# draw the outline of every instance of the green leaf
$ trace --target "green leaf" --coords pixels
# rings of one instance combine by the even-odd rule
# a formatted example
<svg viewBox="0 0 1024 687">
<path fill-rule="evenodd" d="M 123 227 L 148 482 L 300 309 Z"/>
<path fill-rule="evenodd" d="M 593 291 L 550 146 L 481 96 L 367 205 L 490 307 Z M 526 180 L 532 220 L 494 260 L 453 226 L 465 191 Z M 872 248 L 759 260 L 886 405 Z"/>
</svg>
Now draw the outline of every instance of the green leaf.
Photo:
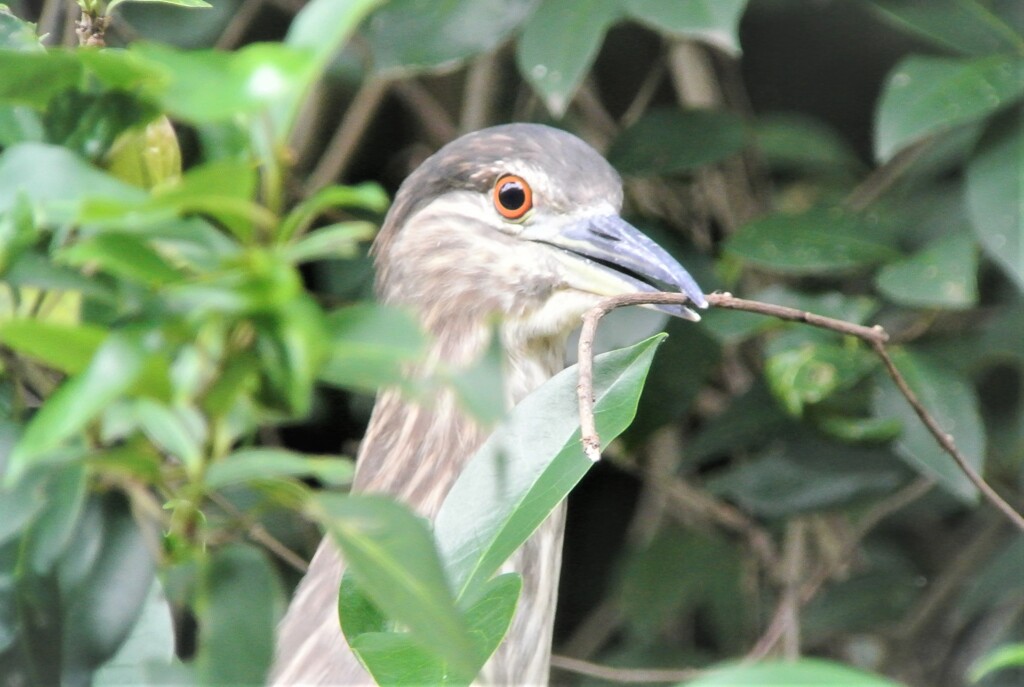
<svg viewBox="0 0 1024 687">
<path fill-rule="evenodd" d="M 24 193 L 38 208 L 42 215 L 36 218 L 38 223 L 70 221 L 77 213 L 77 208 L 88 198 L 110 198 L 125 201 L 137 201 L 146 197 L 143 191 L 123 183 L 93 167 L 65 148 L 37 143 L 20 143 L 5 149 L 0 155 L 0 213 L 8 211 L 13 207 L 19 194 Z"/>
<path fill-rule="evenodd" d="M 760 267 L 783 273 L 827 275 L 855 270 L 895 258 L 899 255 L 889 244 L 889 238 L 883 234 L 865 218 L 836 209 L 817 208 L 798 215 L 773 214 L 746 224 L 727 242 L 727 250 Z"/>
<path fill-rule="evenodd" d="M 136 622 L 155 577 L 155 564 L 149 544 L 156 532 L 145 533 L 133 517 L 129 505 L 121 495 L 112 493 L 104 496 L 97 505 L 102 515 L 103 526 L 100 548 L 78 581 L 64 590 L 68 603 L 61 623 L 65 634 L 62 649 L 63 672 L 68 682 L 76 682 L 75 673 L 88 674 L 115 654 L 128 636 Z"/>
<path fill-rule="evenodd" d="M 44 404 L 28 425 L 10 458 L 5 479 L 8 485 L 15 483 L 42 455 L 57 448 L 67 439 L 82 429 L 135 383 L 144 367 L 145 355 L 140 343 L 128 335 L 113 333 L 101 346 L 87 368 L 64 383 Z"/>
<path fill-rule="evenodd" d="M 203 0 L 110 0 L 106 10 L 106 16 L 109 16 L 117 6 L 127 2 L 132 4 L 145 3 L 159 3 L 172 5 L 189 8 L 208 8 L 212 6 Z"/>
<path fill-rule="evenodd" d="M 772 518 L 792 517 L 797 514 L 839 508 L 858 501 L 888 494 L 906 482 L 907 474 L 892 455 L 875 447 L 857 447 L 824 440 L 806 431 L 791 430 L 790 435 L 772 443 L 771 448 L 747 462 L 736 464 L 724 473 L 708 481 L 708 487 L 714 494 L 727 497 L 752 514 Z"/>
<path fill-rule="evenodd" d="M 346 562 L 359 586 L 388 617 L 408 627 L 416 644 L 445 657 L 457 672 L 472 674 L 481 657 L 463 618 L 457 609 L 429 529 L 424 521 L 396 502 L 385 497 L 373 495 L 355 495 L 347 496 L 320 494 L 310 504 L 310 514 L 321 522 L 343 551 Z"/>
<path fill-rule="evenodd" d="M 458 599 L 472 598 L 507 558 L 521 546 L 592 466 L 580 444 L 577 397 L 578 369 L 574 366 L 555 376 L 520 402 L 477 452 L 451 488 L 435 519 L 435 534 Z M 625 429 L 634 418 L 639 396 L 656 348 L 665 335 L 658 335 L 630 347 L 598 356 L 594 363 L 595 423 L 605 445 Z"/>
<path fill-rule="evenodd" d="M 330 384 L 374 392 L 382 385 L 401 384 L 406 380 L 405 366 L 422 358 L 427 349 L 427 339 L 411 316 L 402 311 L 377 305 L 360 304 L 341 309 L 328 316 L 328 329 L 330 333 L 329 358 L 319 372 L 319 379 Z"/>
<path fill-rule="evenodd" d="M 973 60 L 915 56 L 908 57 L 894 67 L 886 81 L 876 114 L 875 155 L 881 161 L 886 161 L 905 147 L 929 135 L 948 130 L 955 126 L 975 121 L 1016 101 L 1024 92 L 1024 58 L 1011 55 L 995 55 Z"/>
<path fill-rule="evenodd" d="M 804 343 L 794 346 L 773 346 L 765 364 L 765 374 L 770 388 L 791 415 L 800 416 L 806 405 L 819 403 L 836 392 L 850 387 L 865 376 L 877 363 L 875 356 L 863 347 L 843 346 L 831 343 Z"/>
<path fill-rule="evenodd" d="M 958 448 L 977 471 L 982 473 L 986 449 L 984 429 L 979 411 L 977 394 L 971 384 L 954 371 L 910 350 L 898 349 L 891 351 L 893 361 L 923 405 L 934 417 L 943 431 L 952 435 Z M 875 416 L 883 418 L 898 417 L 903 423 L 903 432 L 896 444 L 897 453 L 917 471 L 935 478 L 949 492 L 966 501 L 977 500 L 977 491 L 953 460 L 939 445 L 892 382 L 886 378 L 878 381 L 873 402 Z"/>
<path fill-rule="evenodd" d="M 998 52 L 1008 52 L 1019 51 L 1024 45 L 1024 39 L 987 7 L 975 0 L 930 0 L 923 2 L 916 0 L 871 0 L 871 4 L 884 17 L 901 27 L 947 49 L 970 55 L 980 56 Z"/>
<path fill-rule="evenodd" d="M 66 374 L 77 374 L 86 368 L 107 335 L 107 331 L 93 325 L 84 324 L 70 325 L 35 319 L 16 319 L 0 323 L 0 342 L 17 352 L 31 357 L 49 366 Z"/>
<path fill-rule="evenodd" d="M 712 667 L 707 674 L 685 683 L 685 687 L 748 687 L 755 685 L 762 687 L 901 687 L 896 682 L 831 661 L 811 658 L 802 658 L 795 661 L 766 660 L 755 664 L 742 664 L 728 665 L 718 668 Z"/>
<path fill-rule="evenodd" d="M 31 108 L 23 106 L 0 105 L 0 146 L 8 147 L 21 142 L 43 142 L 45 135 L 42 122 L 40 116 Z"/>
<path fill-rule="evenodd" d="M 113 276 L 152 287 L 158 287 L 163 285 L 182 281 L 186 275 L 177 269 L 145 240 L 136 236 L 109 233 L 97 235 L 77 242 L 59 253 L 59 258 L 75 266 L 92 265 Z"/>
<path fill-rule="evenodd" d="M 47 141 L 64 146 L 92 161 L 98 161 L 108 152 L 117 137 L 130 127 L 144 123 L 155 114 L 152 109 L 127 92 L 118 90 L 92 93 L 71 89 L 58 94 L 49 101 L 43 120 Z"/>
<path fill-rule="evenodd" d="M 290 23 L 285 40 L 286 44 L 295 48 L 315 50 L 318 54 L 318 58 L 325 62 L 346 42 L 351 34 L 370 11 L 381 4 L 382 0 L 349 0 L 345 3 L 334 0 L 311 0 L 301 8 Z"/>
<path fill-rule="evenodd" d="M 237 450 L 225 458 L 209 466 L 205 474 L 204 482 L 209 489 L 221 489 L 228 486 L 252 481 L 288 477 L 312 477 L 330 486 L 342 486 L 350 483 L 354 472 L 354 466 L 351 460 L 328 456 L 309 456 L 282 449 L 272 448 L 251 448 Z"/>
<path fill-rule="evenodd" d="M 983 137 L 967 166 L 965 187 L 968 210 L 971 223 L 985 253 L 1004 270 L 1020 291 L 1024 294 L 1024 122 L 1024 113 L 1018 108 L 1007 117 L 998 119 Z"/>
<path fill-rule="evenodd" d="M 747 4 L 747 0 L 675 0 L 668 2 L 661 0 L 623 0 L 624 8 L 629 16 L 671 36 L 693 38 L 715 46 L 733 55 L 738 55 L 741 51 L 738 35 L 739 22 Z"/>
<path fill-rule="evenodd" d="M 354 208 L 383 213 L 388 208 L 388 199 L 386 193 L 377 184 L 365 183 L 353 186 L 329 186 L 318 191 L 309 198 L 298 204 L 283 221 L 277 233 L 277 240 L 284 242 L 304 233 L 321 214 L 330 209 L 337 208 Z"/>
<path fill-rule="evenodd" d="M 170 457 L 181 462 L 188 474 L 193 477 L 199 475 L 202 468 L 203 454 L 202 446 L 205 438 L 206 429 L 201 415 L 195 412 L 193 408 L 174 409 L 148 398 L 141 398 L 134 401 L 133 410 L 140 426 L 152 443 Z"/>
<path fill-rule="evenodd" d="M 798 114 L 788 113 L 759 116 L 754 127 L 754 134 L 757 147 L 764 159 L 773 169 L 835 174 L 859 172 L 864 168 L 855 151 L 841 136 L 838 132 L 819 120 Z"/>
<path fill-rule="evenodd" d="M 201 684 L 264 684 L 273 656 L 275 626 L 283 611 L 283 593 L 276 573 L 264 554 L 252 546 L 237 544 L 216 551 L 203 568 L 197 605 L 199 629 L 199 645 L 195 662 Z"/>
<path fill-rule="evenodd" d="M 51 479 L 47 489 L 47 508 L 33 524 L 28 540 L 28 556 L 34 573 L 44 575 L 50 571 L 67 545 L 73 532 L 85 503 L 86 489 L 86 471 L 81 465 L 73 465 L 61 470 Z"/>
<path fill-rule="evenodd" d="M 977 253 L 973 237 L 961 231 L 932 241 L 924 249 L 907 259 L 886 265 L 876 276 L 876 287 L 892 302 L 913 307 L 946 308 L 968 308 L 977 303 Z"/>
<path fill-rule="evenodd" d="M 478 662 L 473 672 L 462 674 L 453 671 L 436 655 L 417 645 L 409 633 L 376 631 L 369 629 L 359 632 L 347 615 L 357 610 L 350 601 L 344 606 L 340 604 L 346 638 L 368 668 L 377 683 L 383 686 L 394 685 L 423 685 L 468 686 L 504 637 L 513 617 L 522 585 L 522 577 L 516 573 L 509 573 L 490 580 L 484 588 L 479 599 L 465 611 L 465 620 L 471 634 L 479 647 Z M 342 583 L 342 593 L 359 598 L 358 603 L 367 603 L 356 587 L 348 579 Z"/>
<path fill-rule="evenodd" d="M 746 130 L 738 116 L 727 111 L 660 109 L 649 112 L 636 123 L 621 133 L 611 145 L 607 158 L 624 175 L 665 175 L 691 171 L 703 165 L 716 162 L 740 151 L 746 143 Z"/>
<path fill-rule="evenodd" d="M 620 0 L 586 0 L 571 2 L 559 0 L 544 0 L 525 25 L 516 50 L 517 63 L 521 74 L 539 94 L 554 117 L 563 117 L 576 91 L 592 65 L 600 49 L 606 32 L 621 17 Z"/>
<path fill-rule="evenodd" d="M 973 682 L 977 682 L 994 672 L 1010 668 L 1024 666 L 1024 643 L 1017 643 L 1003 645 L 975 662 L 970 668 L 969 679 Z"/>
<path fill-rule="evenodd" d="M 119 651 L 94 674 L 92 684 L 96 687 L 119 687 L 130 684 L 142 685 L 155 683 L 149 681 L 148 664 L 170 665 L 175 655 L 175 635 L 171 609 L 165 597 L 159 580 L 154 580 L 144 603 L 140 617 Z"/>
<path fill-rule="evenodd" d="M 275 132 L 281 133 L 282 117 L 291 110 L 302 96 L 316 69 L 313 53 L 277 43 L 255 43 L 233 52 L 210 50 L 181 51 L 163 45 L 134 43 L 129 51 L 154 67 L 162 70 L 165 86 L 153 93 L 167 113 L 192 123 L 220 122 L 244 114 L 273 113 Z"/>
<path fill-rule="evenodd" d="M 35 24 L 23 21 L 10 12 L 6 5 L 0 5 L 0 49 L 8 50 L 41 51 L 42 47 L 37 36 Z"/>
<path fill-rule="evenodd" d="M 449 68 L 472 56 L 492 50 L 506 40 L 528 17 L 534 6 L 534 0 L 391 0 L 371 15 L 362 32 L 372 52 L 374 70 L 396 76 L 423 69 Z"/>
<path fill-rule="evenodd" d="M 0 72 L 5 76 L 0 82 L 0 102 L 29 105 L 41 109 L 57 94 L 78 84 L 83 77 L 83 68 L 78 59 L 71 53 L 63 51 L 23 51 L 0 49 Z"/>
<path fill-rule="evenodd" d="M 319 228 L 283 249 L 283 254 L 287 260 L 296 264 L 318 260 L 345 258 L 355 258 L 359 253 L 359 243 L 371 240 L 376 232 L 376 226 L 368 222 L 353 221 L 335 224 Z"/>
</svg>

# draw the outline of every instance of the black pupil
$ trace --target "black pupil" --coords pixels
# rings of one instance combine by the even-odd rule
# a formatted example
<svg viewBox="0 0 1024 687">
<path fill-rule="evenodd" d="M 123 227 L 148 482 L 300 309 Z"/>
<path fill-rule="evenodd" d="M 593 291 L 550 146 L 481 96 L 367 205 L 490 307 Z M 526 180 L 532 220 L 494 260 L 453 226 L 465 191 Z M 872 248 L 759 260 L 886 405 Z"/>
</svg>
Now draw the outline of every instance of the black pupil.
<svg viewBox="0 0 1024 687">
<path fill-rule="evenodd" d="M 508 181 L 501 186 L 498 193 L 498 197 L 501 204 L 505 209 L 512 211 L 520 209 L 526 201 L 526 195 L 525 191 L 520 183 L 515 181 Z"/>
</svg>

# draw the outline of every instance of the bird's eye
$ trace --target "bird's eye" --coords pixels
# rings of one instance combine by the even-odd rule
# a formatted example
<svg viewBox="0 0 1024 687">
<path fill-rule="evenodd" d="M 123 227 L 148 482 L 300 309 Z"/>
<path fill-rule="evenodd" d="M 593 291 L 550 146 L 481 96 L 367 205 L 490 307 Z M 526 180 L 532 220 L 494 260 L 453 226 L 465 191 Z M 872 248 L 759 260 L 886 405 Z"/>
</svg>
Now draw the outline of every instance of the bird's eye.
<svg viewBox="0 0 1024 687">
<path fill-rule="evenodd" d="M 511 175 L 504 175 L 494 185 L 493 196 L 494 207 L 501 216 L 510 220 L 521 219 L 532 207 L 532 191 L 528 183 L 519 176 Z"/>
</svg>

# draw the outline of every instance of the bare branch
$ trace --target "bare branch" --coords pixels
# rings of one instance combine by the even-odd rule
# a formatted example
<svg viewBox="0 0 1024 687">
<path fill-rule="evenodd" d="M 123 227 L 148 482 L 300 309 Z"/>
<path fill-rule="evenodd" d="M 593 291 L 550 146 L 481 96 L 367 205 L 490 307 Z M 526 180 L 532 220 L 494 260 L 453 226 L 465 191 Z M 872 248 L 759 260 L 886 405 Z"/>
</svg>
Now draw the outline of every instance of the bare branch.
<svg viewBox="0 0 1024 687">
<path fill-rule="evenodd" d="M 934 436 L 943 450 L 948 453 L 989 503 L 995 507 L 1020 531 L 1024 531 L 1024 517 L 999 495 L 970 464 L 956 446 L 952 436 L 942 430 L 932 415 L 925 409 L 898 370 L 885 349 L 889 336 L 881 326 L 868 327 L 796 309 L 761 302 L 738 299 L 727 293 L 717 293 L 706 296 L 712 306 L 762 314 L 789 321 L 799 322 L 859 338 L 869 344 L 882 360 L 888 373 L 930 433 Z M 593 344 L 598 322 L 605 315 L 613 309 L 629 305 L 652 304 L 687 304 L 688 300 L 683 294 L 659 292 L 655 293 L 631 294 L 609 298 L 601 302 L 584 315 L 578 349 L 579 379 L 577 390 L 581 428 L 581 440 L 585 454 L 595 462 L 600 459 L 600 439 L 596 430 L 593 411 Z"/>
<path fill-rule="evenodd" d="M 697 669 L 661 669 L 639 668 L 622 668 L 602 665 L 583 660 L 561 655 L 551 655 L 551 666 L 563 670 L 586 676 L 622 683 L 642 683 L 675 682 L 694 679 L 705 672 Z"/>
</svg>

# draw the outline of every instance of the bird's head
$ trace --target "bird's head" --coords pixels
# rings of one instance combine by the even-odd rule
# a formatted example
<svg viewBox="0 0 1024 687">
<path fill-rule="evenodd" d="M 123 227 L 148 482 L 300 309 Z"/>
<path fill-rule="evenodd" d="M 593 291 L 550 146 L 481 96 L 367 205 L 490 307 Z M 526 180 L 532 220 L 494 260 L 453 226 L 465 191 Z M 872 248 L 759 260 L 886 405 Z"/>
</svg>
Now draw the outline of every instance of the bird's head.
<svg viewBox="0 0 1024 687">
<path fill-rule="evenodd" d="M 598 152 L 572 134 L 539 124 L 511 124 L 480 130 L 451 142 L 421 164 L 402 184 L 374 247 L 378 272 L 378 289 L 384 301 L 416 308 L 428 328 L 436 330 L 457 319 L 494 317 L 516 322 L 534 337 L 556 336 L 571 330 L 585 311 L 607 296 L 660 290 L 658 282 L 687 295 L 694 307 L 707 307 L 704 295 L 689 273 L 667 252 L 620 217 L 623 190 L 620 177 Z M 664 310 L 687 319 L 700 319 L 694 311 L 684 306 L 660 306 Z"/>
</svg>

